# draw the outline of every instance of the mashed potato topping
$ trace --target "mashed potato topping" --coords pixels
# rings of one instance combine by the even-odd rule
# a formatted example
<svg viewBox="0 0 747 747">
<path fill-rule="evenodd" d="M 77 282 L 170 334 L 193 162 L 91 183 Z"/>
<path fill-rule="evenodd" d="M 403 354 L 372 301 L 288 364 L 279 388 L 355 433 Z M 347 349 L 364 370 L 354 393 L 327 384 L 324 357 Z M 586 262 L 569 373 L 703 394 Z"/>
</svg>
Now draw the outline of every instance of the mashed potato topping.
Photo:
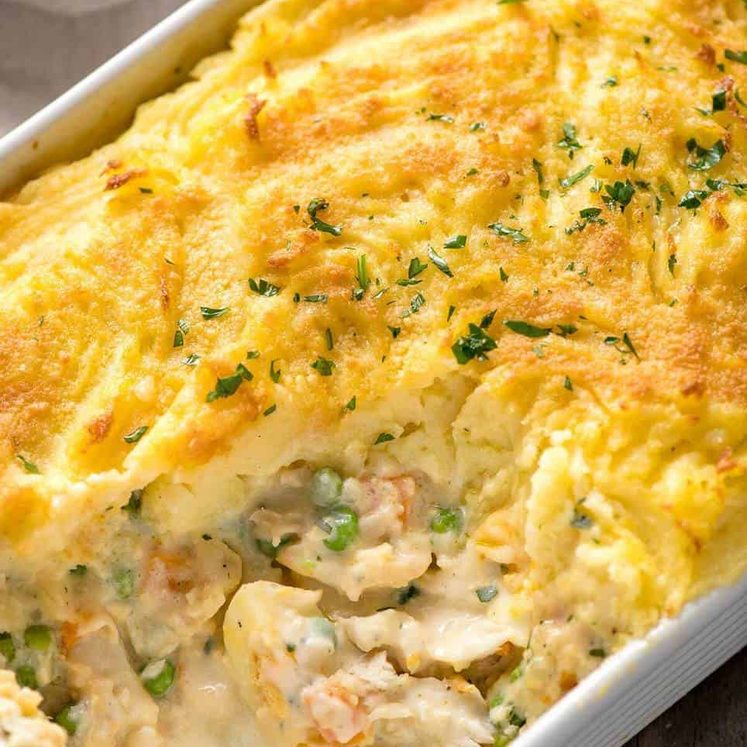
<svg viewBox="0 0 747 747">
<path fill-rule="evenodd" d="M 43 710 L 68 732 L 71 745 L 140 747 L 280 745 L 505 745 L 608 656 L 701 593 L 735 580 L 747 566 L 747 327 L 744 322 L 747 263 L 747 11 L 742 0 L 522 0 L 268 0 L 244 17 L 229 50 L 200 64 L 191 83 L 141 108 L 126 134 L 82 161 L 54 169 L 0 202 L 0 657 L 21 684 L 41 691 Z"/>
</svg>

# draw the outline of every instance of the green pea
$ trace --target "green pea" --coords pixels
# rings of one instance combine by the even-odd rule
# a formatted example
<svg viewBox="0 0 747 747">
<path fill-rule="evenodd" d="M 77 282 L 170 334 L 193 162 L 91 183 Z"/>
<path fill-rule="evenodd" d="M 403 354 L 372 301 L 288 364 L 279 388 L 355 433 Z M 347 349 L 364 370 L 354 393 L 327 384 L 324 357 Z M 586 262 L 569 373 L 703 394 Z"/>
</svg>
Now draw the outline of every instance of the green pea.
<svg viewBox="0 0 747 747">
<path fill-rule="evenodd" d="M 0 634 L 0 653 L 4 658 L 6 664 L 12 662 L 15 657 L 16 650 L 14 642 L 10 633 L 4 632 Z"/>
<path fill-rule="evenodd" d="M 113 577 L 114 586 L 118 597 L 123 600 L 127 599 L 133 595 L 135 584 L 134 572 L 130 569 L 121 569 L 116 571 Z"/>
<path fill-rule="evenodd" d="M 336 552 L 343 552 L 357 538 L 359 530 L 358 525 L 358 515 L 349 507 L 341 504 L 334 507 L 329 513 L 324 516 L 323 521 L 324 525 L 329 528 L 330 537 L 324 540 L 324 544 L 327 548 Z"/>
<path fill-rule="evenodd" d="M 142 671 L 140 676 L 146 690 L 155 698 L 161 698 L 169 691 L 175 681 L 176 667 L 170 659 L 161 659 L 147 665 Z"/>
<path fill-rule="evenodd" d="M 48 649 L 52 642 L 52 633 L 49 627 L 45 625 L 30 625 L 24 632 L 24 642 L 26 646 L 34 650 L 43 652 Z"/>
<path fill-rule="evenodd" d="M 270 540 L 260 538 L 256 539 L 256 545 L 259 551 L 266 556 L 272 559 L 276 558 L 281 549 L 287 545 L 297 543 L 300 539 L 296 533 L 289 533 L 282 536 L 278 544 L 274 545 Z"/>
<path fill-rule="evenodd" d="M 432 531 L 438 534 L 443 534 L 449 532 L 457 532 L 461 529 L 463 521 L 461 511 L 457 509 L 443 508 L 438 508 L 437 512 L 431 521 L 430 527 Z"/>
<path fill-rule="evenodd" d="M 78 717 L 73 711 L 75 704 L 69 704 L 60 710 L 54 718 L 54 721 L 63 728 L 71 737 L 75 734 L 78 724 Z"/>
<path fill-rule="evenodd" d="M 16 670 L 16 678 L 20 686 L 35 689 L 37 689 L 38 685 L 36 674 L 34 668 L 28 665 L 21 665 Z"/>
<path fill-rule="evenodd" d="M 338 500 L 342 492 L 343 481 L 339 474 L 330 467 L 324 467 L 315 472 L 311 480 L 309 487 L 309 498 L 316 505 L 322 507 L 329 507 L 334 505 Z"/>
<path fill-rule="evenodd" d="M 481 587 L 476 589 L 476 594 L 478 598 L 481 603 L 488 603 L 494 599 L 497 596 L 498 592 L 497 588 L 493 584 Z"/>
</svg>

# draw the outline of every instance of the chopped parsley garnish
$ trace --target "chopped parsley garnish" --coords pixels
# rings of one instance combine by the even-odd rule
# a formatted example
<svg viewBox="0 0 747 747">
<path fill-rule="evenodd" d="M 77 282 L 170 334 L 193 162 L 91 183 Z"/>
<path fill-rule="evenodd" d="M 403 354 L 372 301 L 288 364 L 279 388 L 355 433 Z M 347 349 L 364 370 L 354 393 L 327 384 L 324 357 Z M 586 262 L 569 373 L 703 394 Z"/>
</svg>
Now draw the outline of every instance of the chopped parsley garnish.
<svg viewBox="0 0 747 747">
<path fill-rule="evenodd" d="M 39 475 L 40 471 L 36 464 L 20 454 L 17 454 L 16 457 L 20 462 L 27 473 Z"/>
<path fill-rule="evenodd" d="M 637 167 L 638 160 L 640 155 L 642 144 L 639 144 L 636 151 L 629 147 L 625 147 L 622 154 L 621 161 L 621 165 L 624 166 L 632 165 L 634 169 Z"/>
<path fill-rule="evenodd" d="M 201 357 L 197 354 L 193 353 L 188 356 L 182 360 L 182 364 L 188 366 L 195 366 Z"/>
<path fill-rule="evenodd" d="M 387 325 L 389 330 L 392 335 L 393 339 L 396 339 L 399 335 L 401 331 L 401 327 L 394 327 Z"/>
<path fill-rule="evenodd" d="M 448 277 L 453 277 L 453 274 L 449 267 L 447 262 L 443 258 L 439 256 L 431 246 L 429 246 L 427 252 L 429 258 L 437 268 L 439 270 Z"/>
<path fill-rule="evenodd" d="M 280 287 L 273 284 L 263 278 L 254 279 L 249 277 L 248 283 L 252 292 L 266 297 L 270 297 L 278 295 L 281 289 Z"/>
<path fill-rule="evenodd" d="M 500 222 L 496 222 L 488 225 L 488 227 L 494 233 L 499 236 L 511 238 L 514 244 L 528 243 L 529 239 L 520 228 L 509 227 Z"/>
<path fill-rule="evenodd" d="M 345 408 L 346 409 L 350 411 L 355 411 L 355 410 L 357 406 L 357 398 L 355 395 L 346 403 Z"/>
<path fill-rule="evenodd" d="M 504 283 L 508 281 L 509 277 L 509 276 L 504 270 L 502 266 L 499 266 L 499 274 L 500 280 Z"/>
<path fill-rule="evenodd" d="M 182 347 L 184 344 L 184 337 L 188 334 L 189 330 L 189 325 L 182 319 L 177 320 L 177 329 L 174 336 L 173 343 L 173 347 Z"/>
<path fill-rule="evenodd" d="M 215 389 L 208 393 L 206 400 L 209 403 L 221 398 L 226 398 L 233 395 L 238 389 L 244 380 L 249 381 L 253 380 L 253 374 L 241 363 L 237 365 L 235 373 L 226 377 L 219 377 L 216 382 Z"/>
<path fill-rule="evenodd" d="M 590 516 L 578 510 L 578 507 L 575 507 L 573 513 L 570 523 L 572 527 L 579 529 L 588 529 L 592 526 L 593 522 Z"/>
<path fill-rule="evenodd" d="M 395 438 L 391 433 L 385 432 L 381 432 L 377 437 L 374 443 L 376 445 L 394 440 Z"/>
<path fill-rule="evenodd" d="M 358 256 L 356 263 L 356 278 L 358 286 L 354 291 L 354 296 L 355 300 L 360 300 L 370 285 L 371 281 L 368 274 L 367 261 L 366 254 Z"/>
<path fill-rule="evenodd" d="M 123 436 L 123 440 L 127 443 L 137 443 L 142 437 L 148 431 L 149 427 L 144 425 L 139 427 L 135 429 L 129 433 Z"/>
<path fill-rule="evenodd" d="M 318 232 L 327 233 L 334 236 L 340 236 L 343 228 L 339 225 L 332 225 L 318 218 L 318 212 L 327 210 L 329 206 L 328 201 L 322 198 L 315 198 L 310 201 L 307 207 L 307 211 L 312 221 L 310 228 Z"/>
<path fill-rule="evenodd" d="M 326 359 L 320 356 L 314 362 L 310 364 L 321 376 L 331 376 L 336 365 L 334 361 Z"/>
<path fill-rule="evenodd" d="M 467 236 L 460 234 L 451 237 L 446 240 L 443 244 L 444 248 L 451 249 L 463 248 L 466 246 Z"/>
<path fill-rule="evenodd" d="M 724 53 L 726 59 L 731 61 L 736 62 L 747 65 L 747 50 L 739 51 L 732 50 L 727 48 Z"/>
<path fill-rule="evenodd" d="M 590 207 L 579 211 L 580 219 L 575 221 L 571 226 L 565 228 L 565 233 L 569 235 L 573 234 L 575 232 L 581 232 L 590 224 L 606 225 L 606 221 L 598 216 L 602 213 L 601 208 Z"/>
<path fill-rule="evenodd" d="M 130 496 L 127 503 L 120 508 L 131 516 L 129 517 L 135 517 L 139 515 L 141 510 L 142 504 L 143 489 L 138 489 L 131 492 Z"/>
<path fill-rule="evenodd" d="M 452 351 L 459 365 L 464 365 L 474 359 L 482 361 L 487 360 L 487 353 L 497 348 L 497 344 L 493 338 L 485 332 L 483 328 L 470 322 L 467 334 L 460 336 L 452 346 Z"/>
<path fill-rule="evenodd" d="M 327 303 L 328 298 L 327 294 L 313 294 L 309 295 L 303 296 L 301 300 L 305 302 L 312 303 Z"/>
<path fill-rule="evenodd" d="M 526 0 L 498 0 L 497 5 L 503 5 L 518 4 L 528 1 Z"/>
<path fill-rule="evenodd" d="M 427 267 L 427 263 L 423 263 L 418 257 L 413 257 L 410 261 L 408 268 L 408 279 L 412 279 L 423 272 Z"/>
<path fill-rule="evenodd" d="M 677 263 L 677 258 L 675 254 L 670 254 L 668 258 L 667 264 L 670 275 L 674 276 L 674 270 Z"/>
<path fill-rule="evenodd" d="M 614 336 L 607 336 L 604 340 L 604 344 L 614 346 L 617 351 L 623 354 L 631 353 L 639 360 L 639 356 L 627 332 L 625 332 L 621 338 Z M 623 347 L 618 347 L 621 343 Z"/>
<path fill-rule="evenodd" d="M 448 114 L 444 114 L 430 113 L 427 117 L 427 121 L 439 121 L 451 124 L 455 121 L 453 116 Z"/>
<path fill-rule="evenodd" d="M 267 417 L 275 412 L 277 408 L 277 404 L 273 404 L 264 410 L 263 415 L 265 417 Z"/>
<path fill-rule="evenodd" d="M 260 357 L 260 352 L 257 350 L 251 350 L 246 352 L 246 358 L 247 360 L 251 360 L 256 359 Z"/>
<path fill-rule="evenodd" d="M 396 590 L 396 601 L 398 605 L 403 605 L 405 604 L 414 598 L 420 595 L 420 590 L 418 586 L 412 583 L 406 586 L 406 587 Z"/>
<path fill-rule="evenodd" d="M 475 122 L 471 124 L 470 123 L 469 130 L 470 132 L 474 132 L 483 130 L 486 128 L 486 124 L 483 122 Z"/>
<path fill-rule="evenodd" d="M 229 311 L 230 307 L 215 308 L 203 306 L 201 306 L 200 311 L 203 319 L 212 319 L 221 317 Z"/>
<path fill-rule="evenodd" d="M 697 209 L 708 196 L 710 192 L 703 190 L 688 190 L 683 196 L 678 203 L 678 207 L 683 207 L 689 209 Z"/>
<path fill-rule="evenodd" d="M 747 195 L 747 183 L 729 182 L 724 179 L 706 179 L 706 185 L 713 191 L 718 191 L 726 187 L 731 187 L 737 197 L 743 197 Z"/>
<path fill-rule="evenodd" d="M 635 193 L 635 188 L 629 180 L 625 182 L 617 181 L 612 185 L 605 185 L 605 191 L 608 193 L 602 198 L 605 203 L 610 209 L 614 209 L 617 205 L 623 213 Z"/>
<path fill-rule="evenodd" d="M 712 97 L 712 105 L 711 112 L 723 111 L 726 109 L 727 101 L 727 94 L 726 90 L 722 89 L 717 89 L 714 93 Z"/>
<path fill-rule="evenodd" d="M 334 347 L 334 339 L 332 331 L 329 327 L 325 331 L 325 336 L 326 346 L 328 351 L 332 351 Z"/>
<path fill-rule="evenodd" d="M 405 318 L 413 314 L 418 312 L 426 302 L 424 297 L 420 293 L 416 293 L 414 297 L 412 298 L 409 309 L 403 311 L 400 315 L 401 318 Z"/>
<path fill-rule="evenodd" d="M 719 163 L 723 158 L 727 151 L 726 147 L 722 140 L 716 141 L 711 148 L 702 148 L 693 137 L 686 144 L 687 148 L 694 160 L 688 161 L 688 167 L 693 170 L 700 171 L 705 171 L 710 169 Z"/>
<path fill-rule="evenodd" d="M 76 564 L 75 566 L 69 569 L 68 573 L 76 577 L 81 577 L 86 575 L 88 571 L 87 566 L 82 564 Z"/>
<path fill-rule="evenodd" d="M 491 584 L 486 586 L 480 587 L 476 589 L 476 594 L 478 598 L 481 603 L 487 603 L 493 600 L 497 596 L 498 592 L 496 586 Z"/>
<path fill-rule="evenodd" d="M 486 314 L 482 319 L 479 325 L 481 329 L 488 329 L 492 323 L 496 314 L 497 310 L 494 310 Z"/>
<path fill-rule="evenodd" d="M 594 164 L 590 164 L 578 172 L 570 175 L 562 179 L 559 179 L 560 186 L 564 189 L 568 189 L 580 182 L 588 176 L 594 168 Z"/>
<path fill-rule="evenodd" d="M 551 332 L 551 328 L 542 328 L 526 322 L 517 320 L 504 320 L 503 323 L 508 329 L 518 334 L 531 338 L 540 338 L 548 336 Z"/>
<path fill-rule="evenodd" d="M 604 84 L 603 82 L 602 87 L 615 87 L 619 84 L 618 83 L 617 77 L 613 76 L 609 76 L 609 77 L 605 79 Z"/>
<path fill-rule="evenodd" d="M 452 305 L 450 305 L 447 312 L 447 323 L 451 319 L 453 315 L 456 310 L 456 306 Z"/>
<path fill-rule="evenodd" d="M 573 391 L 573 384 L 571 379 L 566 375 L 564 378 L 563 386 L 565 389 L 569 391 Z"/>
<path fill-rule="evenodd" d="M 588 653 L 591 657 L 600 658 L 606 658 L 607 654 L 605 649 L 600 647 L 590 649 Z"/>
<path fill-rule="evenodd" d="M 532 167 L 536 173 L 539 187 L 540 186 L 541 188 L 544 182 L 543 164 L 536 159 L 534 157 L 532 160 Z"/>
<path fill-rule="evenodd" d="M 575 153 L 583 147 L 578 140 L 576 127 L 571 123 L 567 122 L 564 123 L 562 128 L 564 137 L 557 143 L 558 147 L 567 151 L 569 159 L 573 159 Z"/>
<path fill-rule="evenodd" d="M 270 377 L 273 383 L 278 383 L 281 377 L 281 369 L 275 369 L 275 364 L 278 359 L 274 359 L 270 361 L 269 373 Z"/>
</svg>

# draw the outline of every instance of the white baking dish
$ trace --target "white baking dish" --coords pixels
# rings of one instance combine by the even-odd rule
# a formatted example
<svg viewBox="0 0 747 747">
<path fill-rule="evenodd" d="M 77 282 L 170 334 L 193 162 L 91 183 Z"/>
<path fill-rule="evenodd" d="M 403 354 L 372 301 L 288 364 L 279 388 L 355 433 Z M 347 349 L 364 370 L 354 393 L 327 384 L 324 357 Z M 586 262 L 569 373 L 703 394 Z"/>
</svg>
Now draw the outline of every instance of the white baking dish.
<svg viewBox="0 0 747 747">
<path fill-rule="evenodd" d="M 612 657 L 542 717 L 528 732 L 514 743 L 515 747 L 618 747 L 739 650 L 747 644 L 747 574 L 737 583 L 689 605 L 677 619 L 664 621 L 642 641 L 634 643 Z M 260 0 L 192 0 L 69 91 L 0 140 L 0 192 L 7 191 L 56 162 L 76 158 L 110 139 L 127 125 L 137 105 L 183 81 L 191 66 L 201 57 L 224 46 L 239 16 Z"/>
</svg>

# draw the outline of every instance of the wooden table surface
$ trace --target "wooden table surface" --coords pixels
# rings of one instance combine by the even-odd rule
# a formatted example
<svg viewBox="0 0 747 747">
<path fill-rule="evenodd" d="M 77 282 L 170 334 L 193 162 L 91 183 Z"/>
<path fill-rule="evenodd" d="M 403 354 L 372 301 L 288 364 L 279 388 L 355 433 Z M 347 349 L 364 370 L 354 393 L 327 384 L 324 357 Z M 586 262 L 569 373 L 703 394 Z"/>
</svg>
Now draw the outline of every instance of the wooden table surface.
<svg viewBox="0 0 747 747">
<path fill-rule="evenodd" d="M 115 5 L 106 9 L 75 16 L 41 10 L 26 3 L 60 8 L 70 1 L 75 4 L 76 0 L 0 0 L 0 134 L 24 119 L 181 4 L 184 0 L 88 0 Z M 747 747 L 747 649 L 745 649 L 627 744 L 626 747 Z"/>
</svg>

